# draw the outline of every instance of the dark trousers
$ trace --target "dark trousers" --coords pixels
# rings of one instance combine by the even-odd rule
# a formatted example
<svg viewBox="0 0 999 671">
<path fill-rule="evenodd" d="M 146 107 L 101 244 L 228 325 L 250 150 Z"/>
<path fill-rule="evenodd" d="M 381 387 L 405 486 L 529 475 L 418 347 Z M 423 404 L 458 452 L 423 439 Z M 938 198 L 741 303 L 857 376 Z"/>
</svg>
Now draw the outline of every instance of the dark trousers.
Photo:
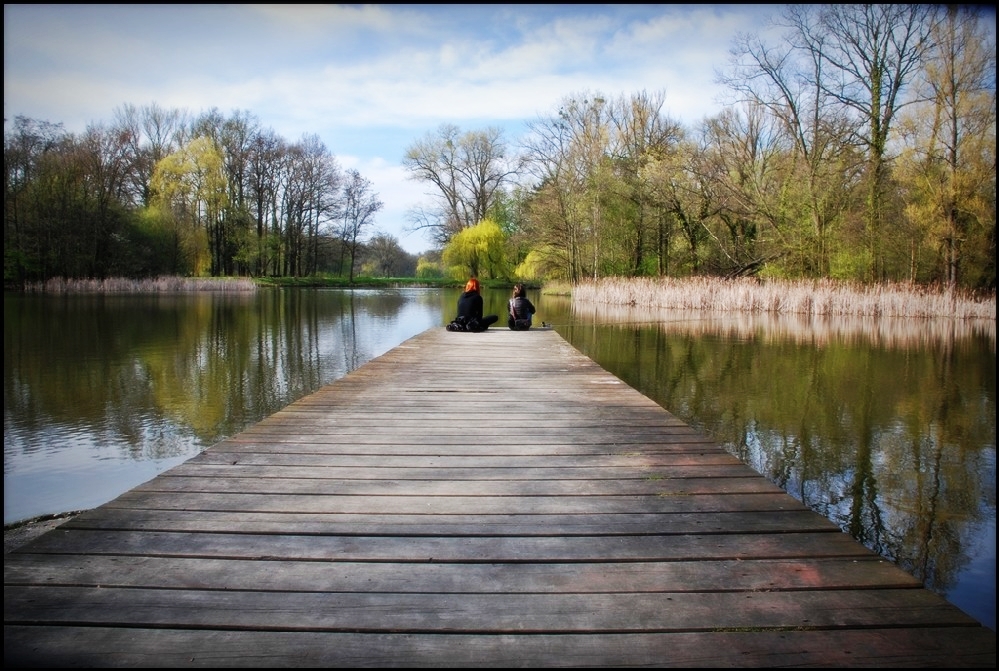
<svg viewBox="0 0 999 671">
<path fill-rule="evenodd" d="M 491 325 L 498 321 L 498 315 L 484 315 L 480 321 L 479 319 L 474 329 L 468 329 L 476 332 L 480 332 L 485 330 Z"/>
</svg>

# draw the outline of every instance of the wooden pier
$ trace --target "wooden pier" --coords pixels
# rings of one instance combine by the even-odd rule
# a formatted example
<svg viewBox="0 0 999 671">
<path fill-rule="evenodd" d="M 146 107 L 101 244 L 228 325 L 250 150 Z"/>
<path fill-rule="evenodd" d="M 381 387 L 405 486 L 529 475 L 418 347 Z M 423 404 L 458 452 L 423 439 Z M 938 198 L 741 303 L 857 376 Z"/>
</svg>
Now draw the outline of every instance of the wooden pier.
<svg viewBox="0 0 999 671">
<path fill-rule="evenodd" d="M 883 560 L 705 437 L 574 349 L 554 331 L 451 333 L 437 327 L 414 337 L 342 378 L 99 508 L 89 510 L 4 557 L 4 666 L 31 667 L 774 667 L 996 667 L 996 634 L 892 564 Z"/>
</svg>

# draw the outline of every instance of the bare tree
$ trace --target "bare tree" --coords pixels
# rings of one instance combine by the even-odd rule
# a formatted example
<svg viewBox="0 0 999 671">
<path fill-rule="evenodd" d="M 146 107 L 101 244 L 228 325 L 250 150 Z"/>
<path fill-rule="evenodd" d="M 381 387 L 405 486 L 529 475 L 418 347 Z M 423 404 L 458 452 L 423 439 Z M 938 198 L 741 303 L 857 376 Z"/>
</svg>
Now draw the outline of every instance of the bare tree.
<svg viewBox="0 0 999 671">
<path fill-rule="evenodd" d="M 372 183 L 356 170 L 351 169 L 347 173 L 343 188 L 342 207 L 340 214 L 342 224 L 340 228 L 345 247 L 349 255 L 349 279 L 353 282 L 355 265 L 359 246 L 364 229 L 373 224 L 374 215 L 383 208 L 383 204 L 372 190 Z"/>
<path fill-rule="evenodd" d="M 793 211 L 801 211 L 808 220 L 799 222 L 775 215 L 780 211 L 788 212 L 787 202 L 757 200 L 756 205 L 784 241 L 791 263 L 805 275 L 824 276 L 829 272 L 832 229 L 841 214 L 845 186 L 855 181 L 860 166 L 850 138 L 854 126 L 842 108 L 834 104 L 821 85 L 823 61 L 816 51 L 797 52 L 789 42 L 778 45 L 766 44 L 756 35 L 739 35 L 732 44 L 730 70 L 719 78 L 737 95 L 730 110 L 737 114 L 757 114 L 752 110 L 764 110 L 777 125 L 773 131 L 780 135 L 774 139 L 789 150 L 789 161 L 783 168 L 785 182 L 794 198 Z"/>
<path fill-rule="evenodd" d="M 334 221 L 341 211 L 340 190 L 344 184 L 344 178 L 337 160 L 317 135 L 307 133 L 296 146 L 300 150 L 291 155 L 295 158 L 291 174 L 293 178 L 289 183 L 291 190 L 288 201 L 291 206 L 288 232 L 290 244 L 298 246 L 288 247 L 298 268 L 296 274 L 312 274 L 318 271 L 319 243 L 320 233 Z"/>
<path fill-rule="evenodd" d="M 277 273 L 278 269 L 272 265 L 277 261 L 276 242 L 280 237 L 280 225 L 277 219 L 278 196 L 280 189 L 279 177 L 284 154 L 288 150 L 285 142 L 269 129 L 256 134 L 249 149 L 248 160 L 248 197 L 256 231 L 256 248 L 251 255 L 255 272 L 259 276 L 269 271 Z"/>
<path fill-rule="evenodd" d="M 411 277 L 416 275 L 416 259 L 404 251 L 395 237 L 385 234 L 377 234 L 367 243 L 365 256 L 367 260 L 366 267 L 369 265 L 373 269 L 373 273 L 383 277 Z"/>
<path fill-rule="evenodd" d="M 129 104 L 123 105 L 114 111 L 111 130 L 120 134 L 127 145 L 131 164 L 129 173 L 130 187 L 130 202 L 136 206 L 147 207 L 151 199 L 150 180 L 158 162 L 181 148 L 189 138 L 186 113 L 176 109 L 167 110 L 154 103 L 139 108 Z"/>
<path fill-rule="evenodd" d="M 435 206 L 429 209 L 417 208 L 410 212 L 409 221 L 411 230 L 426 230 L 436 244 L 443 246 L 459 231 L 475 225 L 485 218 L 503 190 L 517 176 L 517 168 L 508 162 L 507 149 L 502 130 L 495 128 L 462 133 L 456 125 L 444 124 L 434 133 L 430 133 L 407 150 L 403 163 L 411 178 L 429 184 L 432 188 L 430 195 L 434 198 Z"/>
</svg>

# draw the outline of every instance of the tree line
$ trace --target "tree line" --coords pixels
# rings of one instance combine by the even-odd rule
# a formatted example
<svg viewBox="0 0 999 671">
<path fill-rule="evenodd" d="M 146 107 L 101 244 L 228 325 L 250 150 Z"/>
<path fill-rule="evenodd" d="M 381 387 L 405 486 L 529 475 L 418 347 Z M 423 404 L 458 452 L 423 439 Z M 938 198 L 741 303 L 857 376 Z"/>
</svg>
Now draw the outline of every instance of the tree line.
<svg viewBox="0 0 999 671">
<path fill-rule="evenodd" d="M 314 135 L 289 144 L 245 111 L 225 117 L 215 109 L 195 117 L 156 106 L 120 108 L 110 124 L 91 126 L 79 137 L 54 124 L 17 117 L 5 137 L 5 281 L 22 282 L 67 277 L 185 275 L 306 276 L 318 274 L 443 275 L 577 281 L 604 276 L 744 276 L 936 283 L 952 288 L 995 288 L 995 14 L 964 5 L 783 5 L 775 19 L 781 34 L 771 42 L 747 33 L 733 38 L 728 65 L 717 75 L 732 97 L 722 112 L 690 126 L 668 116 L 665 90 L 613 95 L 588 90 L 570 94 L 529 124 L 525 136 L 511 141 L 496 127 L 466 131 L 447 123 L 410 145 L 402 162 L 412 178 L 431 185 L 435 199 L 408 212 L 409 228 L 422 231 L 437 249 L 418 260 L 404 253 L 391 236 L 368 235 L 381 204 L 365 177 L 339 167 L 334 154 Z"/>
<path fill-rule="evenodd" d="M 516 149 L 496 130 L 464 132 L 452 125 L 443 126 L 409 147 L 404 163 L 413 176 L 438 188 L 437 204 L 410 213 L 411 225 L 428 230 L 444 248 L 443 265 L 491 275 L 513 271 L 520 276 L 559 277 L 570 281 L 607 276 L 756 276 L 934 283 L 951 288 L 995 288 L 995 14 L 964 6 L 892 5 L 785 5 L 776 21 L 783 33 L 774 43 L 746 33 L 733 39 L 728 66 L 718 76 L 732 96 L 722 113 L 689 127 L 666 115 L 666 92 L 640 92 L 612 97 L 596 91 L 567 95 L 551 112 L 536 119 Z"/>
<path fill-rule="evenodd" d="M 17 117 L 5 132 L 5 199 L 4 266 L 5 286 L 59 277 L 80 278 L 179 276 L 309 276 L 323 273 L 352 278 L 361 267 L 382 274 L 414 275 L 416 261 L 390 236 L 368 234 L 382 205 L 369 180 L 355 170 L 342 170 L 331 150 L 314 134 L 291 143 L 244 111 L 225 116 L 215 109 L 196 116 L 152 104 L 141 108 L 126 104 L 115 111 L 113 122 L 90 125 L 80 136 L 65 132 L 59 124 Z"/>
</svg>

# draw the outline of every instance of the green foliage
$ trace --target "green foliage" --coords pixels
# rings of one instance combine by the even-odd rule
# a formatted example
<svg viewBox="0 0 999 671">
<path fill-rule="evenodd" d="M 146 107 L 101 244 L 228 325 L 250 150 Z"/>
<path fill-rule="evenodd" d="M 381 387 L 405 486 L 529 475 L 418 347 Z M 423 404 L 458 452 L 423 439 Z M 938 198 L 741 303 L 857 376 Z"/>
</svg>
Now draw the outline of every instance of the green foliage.
<svg viewBox="0 0 999 671">
<path fill-rule="evenodd" d="M 514 275 L 516 279 L 531 281 L 542 280 L 546 278 L 545 268 L 546 264 L 541 252 L 537 250 L 531 250 L 526 257 L 514 270 Z"/>
<path fill-rule="evenodd" d="M 321 287 L 330 288 L 369 287 L 378 288 L 406 286 L 453 288 L 463 287 L 466 279 L 457 280 L 449 278 L 374 277 L 362 275 L 355 276 L 353 280 L 345 276 L 317 275 L 309 277 L 274 277 L 258 278 L 253 281 L 258 285 L 264 287 Z"/>
<path fill-rule="evenodd" d="M 248 274 L 250 269 L 258 267 L 265 252 L 266 247 L 258 237 L 254 231 L 247 227 L 235 229 L 233 236 L 236 250 L 233 259 L 240 267 L 246 269 Z"/>
<path fill-rule="evenodd" d="M 151 181 L 154 204 L 171 213 L 176 224 L 176 233 L 186 257 L 185 261 L 191 265 L 195 275 L 218 275 L 229 265 L 226 253 L 231 240 L 226 236 L 222 216 L 228 202 L 228 189 L 221 156 L 209 137 L 198 137 L 178 151 L 162 159 L 155 167 Z"/>
<path fill-rule="evenodd" d="M 452 277 L 467 276 L 497 278 L 505 278 L 509 275 L 505 262 L 505 236 L 497 223 L 489 219 L 484 219 L 479 224 L 465 229 L 454 235 L 443 251 L 442 260 Z"/>
<path fill-rule="evenodd" d="M 858 248 L 852 251 L 844 251 L 833 255 L 830 262 L 830 278 L 847 281 L 863 281 L 868 276 L 869 270 L 873 264 L 873 258 L 870 250 Z"/>
<path fill-rule="evenodd" d="M 38 276 L 39 267 L 37 258 L 9 245 L 5 245 L 4 250 L 4 282 L 5 286 L 12 285 L 19 285 L 28 278 Z"/>
<path fill-rule="evenodd" d="M 417 263 L 416 277 L 420 279 L 439 279 L 446 276 L 440 262 L 436 261 L 430 261 L 424 257 L 420 257 Z"/>
</svg>

